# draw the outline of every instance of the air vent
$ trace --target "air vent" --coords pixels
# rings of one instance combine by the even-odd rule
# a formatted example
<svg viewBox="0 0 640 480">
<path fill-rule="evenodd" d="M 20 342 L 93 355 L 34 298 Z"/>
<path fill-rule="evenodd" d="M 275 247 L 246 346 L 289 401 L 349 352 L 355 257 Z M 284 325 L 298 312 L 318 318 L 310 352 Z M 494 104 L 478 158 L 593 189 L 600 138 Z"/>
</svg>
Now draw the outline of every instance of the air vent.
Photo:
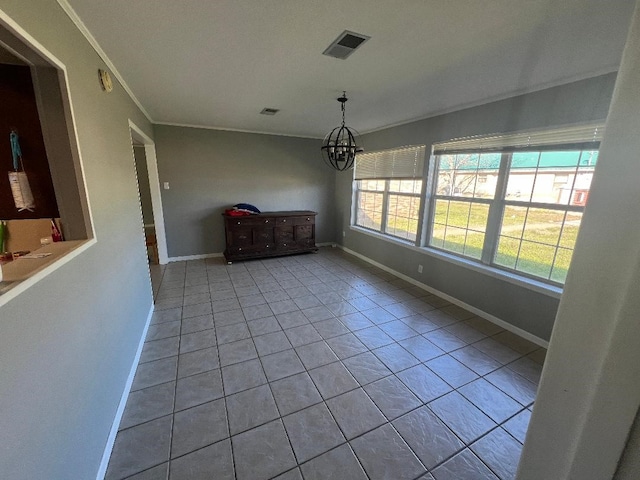
<svg viewBox="0 0 640 480">
<path fill-rule="evenodd" d="M 348 31 L 345 30 L 323 53 L 325 55 L 341 59 L 345 59 L 349 56 L 359 47 L 371 37 L 364 35 Z"/>
<path fill-rule="evenodd" d="M 272 116 L 279 112 L 279 109 L 269 108 L 265 108 L 259 113 L 265 115 L 270 115 Z"/>
</svg>

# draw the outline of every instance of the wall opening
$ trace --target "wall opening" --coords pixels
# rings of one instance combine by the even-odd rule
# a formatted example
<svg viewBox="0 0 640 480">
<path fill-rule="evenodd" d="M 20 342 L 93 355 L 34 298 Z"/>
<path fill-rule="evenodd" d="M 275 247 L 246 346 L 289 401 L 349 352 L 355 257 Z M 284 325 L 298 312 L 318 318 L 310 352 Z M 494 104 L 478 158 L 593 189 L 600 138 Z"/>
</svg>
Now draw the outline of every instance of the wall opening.
<svg viewBox="0 0 640 480">
<path fill-rule="evenodd" d="M 0 302 L 8 301 L 7 294 L 20 284 L 50 270 L 61 260 L 93 238 L 94 234 L 67 86 L 65 67 L 34 40 L 10 23 L 0 18 L 0 102 L 4 106 L 0 111 L 0 215 L 2 239 L 0 243 Z M 17 133 L 21 154 L 18 170 L 25 173 L 34 200 L 26 210 L 15 201 L 8 173 L 16 171 L 13 159 L 15 148 L 10 142 L 11 132 Z M 57 237 L 55 229 L 62 233 L 62 239 Z M 24 258 L 25 254 L 37 258 Z"/>
</svg>

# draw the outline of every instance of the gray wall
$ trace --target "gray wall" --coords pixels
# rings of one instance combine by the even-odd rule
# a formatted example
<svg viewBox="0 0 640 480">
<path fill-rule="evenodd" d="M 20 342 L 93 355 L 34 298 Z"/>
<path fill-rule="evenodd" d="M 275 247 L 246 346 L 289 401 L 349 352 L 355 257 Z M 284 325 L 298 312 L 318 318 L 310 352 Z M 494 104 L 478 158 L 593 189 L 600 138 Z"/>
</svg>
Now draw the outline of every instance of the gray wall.
<svg viewBox="0 0 640 480">
<path fill-rule="evenodd" d="M 98 84 L 97 69 L 106 67 L 55 0 L 32 0 L 28 2 L 0 0 L 0 9 L 67 66 L 80 149 L 97 240 L 96 244 L 0 308 L 0 478 L 15 479 L 86 479 L 95 478 L 152 301 L 141 223 L 128 119 L 152 135 L 152 127 L 116 81 L 112 94 L 103 93 Z"/>
<path fill-rule="evenodd" d="M 613 480 L 637 480 L 638 474 L 640 471 L 640 455 L 637 453 L 640 452 L 640 415 L 637 414 L 629 435 L 627 443 Z"/>
<path fill-rule="evenodd" d="M 317 212 L 316 242 L 333 242 L 335 233 L 334 216 L 334 193 L 335 177 L 333 171 L 323 163 L 320 153 L 321 140 L 259 134 L 156 125 L 155 132 L 160 183 L 169 182 L 170 189 L 161 191 L 169 257 L 221 253 L 224 249 L 224 229 L 221 213 L 226 209 L 240 202 L 253 204 L 262 211 L 293 210 L 312 210 Z"/>
<path fill-rule="evenodd" d="M 148 171 L 146 160 L 145 149 L 143 146 L 134 146 L 134 153 L 139 192 L 144 225 L 153 224 L 154 222 L 152 204 Z"/>
<path fill-rule="evenodd" d="M 344 246 L 514 325 L 540 338 L 549 340 L 559 301 L 549 296 L 420 252 L 377 239 L 349 228 L 352 190 L 352 174 L 337 175 L 336 191 L 337 227 L 336 237 L 341 239 Z M 517 97 L 386 129 L 363 136 L 365 150 L 370 151 L 407 145 L 426 144 L 428 152 L 434 142 L 458 137 L 545 127 L 605 119 L 615 81 L 615 74 L 609 74 Z M 416 273 L 418 263 L 424 266 L 423 274 Z"/>
</svg>

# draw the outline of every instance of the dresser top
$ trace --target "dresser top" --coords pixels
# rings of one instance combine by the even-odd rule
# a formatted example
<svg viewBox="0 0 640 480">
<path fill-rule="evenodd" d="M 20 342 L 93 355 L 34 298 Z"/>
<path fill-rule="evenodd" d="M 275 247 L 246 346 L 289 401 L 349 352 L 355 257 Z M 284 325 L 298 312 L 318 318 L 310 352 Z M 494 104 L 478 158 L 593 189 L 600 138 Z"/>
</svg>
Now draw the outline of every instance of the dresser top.
<svg viewBox="0 0 640 480">
<path fill-rule="evenodd" d="M 309 211 L 277 211 L 273 212 L 262 212 L 259 214 L 252 214 L 247 216 L 233 217 L 224 213 L 221 215 L 234 218 L 249 218 L 272 217 L 278 217 L 301 216 L 313 216 L 317 215 L 317 212 Z"/>
</svg>

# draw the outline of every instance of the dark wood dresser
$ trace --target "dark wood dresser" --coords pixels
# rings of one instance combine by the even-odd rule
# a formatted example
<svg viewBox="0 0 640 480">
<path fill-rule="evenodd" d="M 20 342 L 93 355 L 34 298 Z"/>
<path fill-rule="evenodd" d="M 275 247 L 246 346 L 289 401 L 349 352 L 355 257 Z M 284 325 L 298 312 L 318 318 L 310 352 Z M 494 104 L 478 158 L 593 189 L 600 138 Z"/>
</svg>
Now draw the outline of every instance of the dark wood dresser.
<svg viewBox="0 0 640 480">
<path fill-rule="evenodd" d="M 318 251 L 315 242 L 315 220 L 316 212 L 308 211 L 281 211 L 279 212 L 268 212 L 247 216 L 231 216 L 223 214 L 225 225 L 226 247 L 224 255 L 229 264 L 233 261 Z"/>
</svg>

